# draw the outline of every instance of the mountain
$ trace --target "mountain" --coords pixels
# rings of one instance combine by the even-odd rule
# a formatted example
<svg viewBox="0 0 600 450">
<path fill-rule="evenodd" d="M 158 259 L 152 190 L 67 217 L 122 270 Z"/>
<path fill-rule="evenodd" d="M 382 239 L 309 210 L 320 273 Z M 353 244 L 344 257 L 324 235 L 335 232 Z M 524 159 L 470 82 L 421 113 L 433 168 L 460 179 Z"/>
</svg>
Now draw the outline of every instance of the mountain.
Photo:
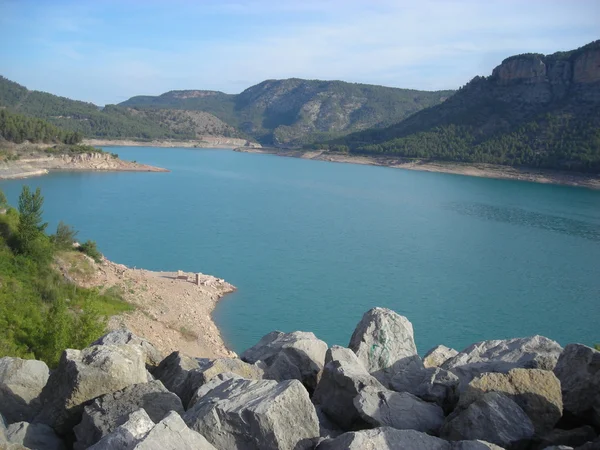
<svg viewBox="0 0 600 450">
<path fill-rule="evenodd" d="M 205 111 L 214 115 L 230 125 L 253 137 L 263 144 L 279 146 L 298 146 L 320 140 L 330 139 L 368 128 L 381 128 L 399 121 L 420 110 L 441 103 L 455 91 L 444 91 L 430 92 L 334 81 L 306 80 L 293 78 L 282 80 L 268 80 L 249 88 L 236 96 L 216 91 L 190 90 L 168 92 L 159 96 L 138 96 L 121 103 L 120 107 L 153 108 L 162 108 Z"/>
<path fill-rule="evenodd" d="M 140 110 L 132 108 L 111 105 L 101 108 L 91 103 L 81 102 L 39 91 L 30 91 L 25 87 L 0 76 L 0 106 L 17 113 L 46 120 L 54 125 L 73 132 L 78 132 L 87 137 L 114 139 L 132 138 L 145 140 L 156 139 L 170 139 L 191 140 L 200 139 L 204 136 L 246 137 L 239 131 L 209 113 L 194 111 L 174 111 L 166 109 L 154 110 L 146 109 Z"/>
<path fill-rule="evenodd" d="M 383 129 L 371 129 L 328 142 L 315 147 L 361 154 L 385 155 L 434 160 L 460 161 L 474 163 L 487 163 L 593 172 L 600 172 L 600 40 L 572 51 L 555 53 L 551 55 L 523 54 L 507 58 L 486 77 L 477 76 L 442 104 L 423 110 L 396 124 Z"/>
</svg>

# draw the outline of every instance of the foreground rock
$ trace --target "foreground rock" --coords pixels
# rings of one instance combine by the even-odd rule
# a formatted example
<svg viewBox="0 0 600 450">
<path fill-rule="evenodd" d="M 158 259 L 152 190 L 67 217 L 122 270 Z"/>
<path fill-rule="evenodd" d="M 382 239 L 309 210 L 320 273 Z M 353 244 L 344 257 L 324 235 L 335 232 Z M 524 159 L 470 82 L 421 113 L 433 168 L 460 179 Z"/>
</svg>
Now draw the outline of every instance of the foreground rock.
<svg viewBox="0 0 600 450">
<path fill-rule="evenodd" d="M 556 342 L 542 336 L 533 336 L 533 337 L 499 340 L 483 341 L 472 345 L 444 363 L 441 367 L 454 373 L 462 380 L 458 389 L 462 391 L 473 378 L 485 372 L 494 372 L 507 373 L 510 369 L 519 368 L 553 370 L 562 351 L 562 347 Z"/>
<path fill-rule="evenodd" d="M 289 380 L 278 383 L 271 380 L 249 380 L 233 378 L 222 382 L 199 399 L 184 415 L 184 420 L 191 429 L 201 434 L 218 449 L 266 449 L 298 450 L 314 448 L 313 440 L 319 436 L 319 424 L 315 409 L 304 386 L 298 380 Z"/>
<path fill-rule="evenodd" d="M 502 450 L 502 448 L 490 443 L 481 441 L 470 441 L 450 442 L 419 432 L 412 430 L 399 430 L 387 427 L 383 427 L 362 431 L 345 433 L 334 439 L 326 440 L 322 442 L 317 446 L 317 450 L 363 450 L 367 449 L 380 450 L 396 450 L 400 449 L 413 450 Z"/>
<path fill-rule="evenodd" d="M 44 424 L 38 423 L 19 422 L 9 425 L 6 431 L 6 440 L 12 444 L 21 445 L 32 450 L 65 450 L 65 444 L 55 433 L 53 429 Z"/>
<path fill-rule="evenodd" d="M 390 383 L 393 390 L 400 392 L 408 392 L 426 401 L 435 403 L 444 409 L 444 411 L 449 412 L 455 407 L 458 400 L 458 392 L 459 378 L 449 371 L 435 367 L 429 367 L 431 368 L 409 369 L 396 373 Z"/>
<path fill-rule="evenodd" d="M 391 310 L 383 308 L 373 308 L 364 314 L 350 339 L 349 348 L 354 351 L 366 369 L 382 383 L 387 386 L 393 375 L 410 363 L 420 360 L 417 354 L 412 324 L 408 319 Z"/>
<path fill-rule="evenodd" d="M 122 328 L 108 333 L 90 345 L 130 345 L 139 347 L 145 355 L 147 369 L 152 370 L 160 364 L 164 357 L 150 342 L 137 336 L 127 329 Z"/>
<path fill-rule="evenodd" d="M 5 357 L 0 359 L 0 412 L 8 423 L 23 421 L 31 421 L 39 411 L 41 407 L 39 397 L 50 375 L 47 365 L 41 361 L 20 359 L 20 358 Z"/>
<path fill-rule="evenodd" d="M 174 412 L 170 413 L 156 425 L 143 410 L 139 410 L 131 414 L 128 421 L 94 445 L 89 449 L 98 450 L 177 450 L 181 449 L 216 450 L 203 436 L 189 429 L 178 414 Z"/>
<path fill-rule="evenodd" d="M 423 358 L 423 364 L 425 368 L 439 367 L 449 359 L 457 355 L 458 353 L 455 349 L 449 348 L 443 345 L 438 345 L 427 352 Z"/>
<path fill-rule="evenodd" d="M 162 361 L 153 373 L 154 377 L 162 382 L 167 389 L 179 396 L 182 400 L 189 395 L 186 391 L 187 389 L 187 379 L 190 371 L 200 368 L 200 362 L 179 352 L 173 352 Z"/>
<path fill-rule="evenodd" d="M 297 331 L 292 333 L 284 333 L 276 331 L 266 335 L 254 346 L 247 350 L 240 356 L 243 361 L 254 364 L 260 361 L 264 362 L 267 367 L 268 378 L 280 381 L 294 379 L 300 380 L 311 393 L 317 385 L 319 374 L 323 368 L 325 357 L 328 347 L 326 343 L 316 337 L 313 333 Z"/>
<path fill-rule="evenodd" d="M 346 348 L 334 346 L 327 351 L 326 362 L 321 378 L 313 396 L 315 404 L 320 405 L 324 413 L 343 430 L 347 430 L 364 425 L 364 421 L 354 403 L 354 399 L 366 386 L 381 390 L 386 388 L 374 377 L 368 373 L 354 352 Z"/>
<path fill-rule="evenodd" d="M 36 421 L 50 425 L 59 434 L 66 434 L 80 421 L 85 403 L 99 396 L 117 391 L 133 384 L 148 382 L 148 373 L 145 368 L 145 356 L 139 348 L 127 345 L 102 345 L 89 347 L 81 351 L 69 349 L 63 352 L 58 368 L 53 372 L 42 392 L 41 397 L 44 406 Z"/>
<path fill-rule="evenodd" d="M 471 381 L 460 397 L 458 409 L 465 409 L 470 404 L 484 396 L 488 392 L 498 392 L 504 394 L 520 406 L 531 420 L 537 433 L 542 434 L 551 431 L 561 417 L 563 408 L 560 382 L 552 372 L 536 369 L 511 369 L 508 374 L 496 373 L 487 373 Z"/>
<path fill-rule="evenodd" d="M 560 356 L 554 372 L 561 383 L 564 409 L 573 415 L 588 419 L 591 422 L 600 427 L 600 352 L 580 344 L 568 344 Z"/>
<path fill-rule="evenodd" d="M 577 428 L 568 430 L 556 429 L 542 436 L 538 442 L 537 449 L 541 450 L 553 446 L 568 446 L 569 448 L 578 447 L 594 440 L 597 436 L 593 428 L 589 426 L 584 426 Z"/>
<path fill-rule="evenodd" d="M 449 416 L 442 430 L 441 437 L 452 440 L 476 440 L 480 439 L 504 447 L 518 445 L 531 439 L 534 435 L 534 428 L 530 419 L 516 403 L 505 395 L 490 391 L 471 404 L 464 410 L 455 415 Z"/>
<path fill-rule="evenodd" d="M 128 420 L 130 414 L 140 409 L 144 409 L 152 421 L 156 423 L 161 421 L 169 412 L 174 411 L 180 414 L 185 413 L 181 401 L 177 395 L 168 391 L 160 381 L 156 380 L 151 382 L 129 386 L 124 389 L 98 398 L 92 403 L 84 408 L 82 420 L 74 429 L 77 440 L 74 446 L 74 450 L 83 450 L 94 444 Z"/>
<path fill-rule="evenodd" d="M 387 426 L 397 429 L 414 430 L 431 434 L 438 434 L 444 422 L 444 413 L 440 406 L 426 402 L 406 392 L 400 393 L 387 390 L 381 390 L 371 387 L 366 387 L 354 398 L 354 404 L 360 415 L 366 422 L 376 427 Z"/>
</svg>

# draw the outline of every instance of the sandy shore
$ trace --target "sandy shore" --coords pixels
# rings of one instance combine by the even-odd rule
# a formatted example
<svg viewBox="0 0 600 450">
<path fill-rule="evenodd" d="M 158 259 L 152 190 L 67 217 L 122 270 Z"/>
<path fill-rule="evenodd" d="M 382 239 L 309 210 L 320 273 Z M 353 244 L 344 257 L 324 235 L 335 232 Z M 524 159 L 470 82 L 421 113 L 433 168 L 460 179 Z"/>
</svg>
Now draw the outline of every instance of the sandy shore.
<svg viewBox="0 0 600 450">
<path fill-rule="evenodd" d="M 113 158 L 110 154 L 92 153 L 83 153 L 85 154 L 50 156 L 44 155 L 28 158 L 22 158 L 12 161 L 4 161 L 0 162 L 0 179 L 13 179 L 26 178 L 44 175 L 54 171 L 107 171 L 150 172 L 168 172 L 167 169 L 152 166 L 129 161 L 125 161 L 118 158 Z"/>
<path fill-rule="evenodd" d="M 156 272 L 128 267 L 106 260 L 98 264 L 81 254 L 70 252 L 69 261 L 60 260 L 59 269 L 73 281 L 82 286 L 118 289 L 125 300 L 135 306 L 135 310 L 118 316 L 112 317 L 109 322 L 109 329 L 126 327 L 136 334 L 145 338 L 157 347 L 165 356 L 174 351 L 180 351 L 192 357 L 218 358 L 236 356 L 226 346 L 217 327 L 212 319 L 211 315 L 219 299 L 226 294 L 234 291 L 235 287 L 223 280 L 209 275 L 201 275 L 201 285 L 195 285 L 195 274 L 185 273 L 183 278 L 178 278 L 178 272 Z M 78 258 L 74 265 L 72 258 Z"/>
<path fill-rule="evenodd" d="M 182 148 L 215 148 L 232 149 L 240 147 L 257 148 L 261 148 L 260 144 L 243 139 L 214 136 L 206 136 L 201 139 L 197 140 L 182 141 L 166 140 L 141 141 L 129 140 L 89 139 L 82 141 L 86 145 L 106 147 L 115 146 L 132 146 L 155 147 L 173 148 L 177 147 Z"/>
<path fill-rule="evenodd" d="M 600 175 L 595 175 L 547 170 L 523 169 L 504 166 L 481 164 L 468 164 L 407 160 L 400 158 L 361 156 L 338 154 L 321 151 L 290 150 L 273 148 L 250 149 L 246 148 L 237 148 L 236 151 L 252 153 L 265 153 L 274 155 L 343 163 L 374 165 L 410 170 L 457 174 L 461 175 L 490 178 L 518 180 L 541 183 L 566 185 L 584 187 L 594 189 L 600 189 Z"/>
</svg>

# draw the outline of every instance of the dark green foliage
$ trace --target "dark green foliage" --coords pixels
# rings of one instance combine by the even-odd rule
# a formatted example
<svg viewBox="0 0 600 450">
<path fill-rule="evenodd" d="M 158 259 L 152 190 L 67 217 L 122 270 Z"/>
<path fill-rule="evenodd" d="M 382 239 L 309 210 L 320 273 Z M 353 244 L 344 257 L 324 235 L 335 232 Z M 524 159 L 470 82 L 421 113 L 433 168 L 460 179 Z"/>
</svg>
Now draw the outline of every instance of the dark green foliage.
<svg viewBox="0 0 600 450">
<path fill-rule="evenodd" d="M 36 189 L 35 193 L 31 193 L 29 186 L 24 186 L 19 198 L 19 223 L 16 238 L 17 248 L 20 253 L 41 257 L 47 250 L 47 243 L 48 239 L 44 232 L 48 223 L 43 223 L 42 214 L 43 199 L 40 188 Z"/>
<path fill-rule="evenodd" d="M 68 282 L 52 267 L 51 260 L 35 252 L 21 253 L 20 248 L 8 243 L 18 243 L 22 217 L 15 209 L 9 208 L 6 214 L 0 214 L 0 330 L 0 357 L 9 356 L 40 359 L 55 367 L 63 350 L 67 348 L 83 348 L 105 332 L 106 318 L 131 308 L 114 292 L 101 293 L 96 289 L 80 288 Z M 31 232 L 38 232 L 32 241 L 45 243 L 51 257 L 57 249 L 43 232 L 44 225 L 40 214 L 43 198 L 37 193 L 32 194 L 28 188 L 21 194 L 23 211 L 35 218 L 29 220 Z M 72 250 L 68 254 L 80 255 Z M 71 235 L 70 231 L 61 234 Z"/>
<path fill-rule="evenodd" d="M 595 344 L 594 347 L 594 349 L 600 351 L 600 344 Z"/>
<path fill-rule="evenodd" d="M 82 141 L 82 135 L 77 132 L 72 132 L 63 130 L 43 120 L 9 112 L 5 109 L 0 109 L 0 136 L 6 140 L 11 142 L 20 143 L 27 141 L 34 142 L 53 143 L 76 144 Z"/>
<path fill-rule="evenodd" d="M 0 190 L 0 210 L 2 209 L 6 209 L 8 206 L 7 198 L 6 197 L 2 190 Z"/>
<path fill-rule="evenodd" d="M 97 262 L 101 261 L 103 256 L 99 250 L 97 249 L 97 245 L 95 241 L 88 240 L 82 244 L 78 248 L 79 250 L 89 256 Z"/>
<path fill-rule="evenodd" d="M 73 248 L 73 244 L 78 233 L 79 232 L 75 230 L 70 226 L 61 221 L 60 221 L 57 227 L 56 233 L 53 238 L 54 245 L 57 249 L 64 250 L 68 250 Z"/>
</svg>

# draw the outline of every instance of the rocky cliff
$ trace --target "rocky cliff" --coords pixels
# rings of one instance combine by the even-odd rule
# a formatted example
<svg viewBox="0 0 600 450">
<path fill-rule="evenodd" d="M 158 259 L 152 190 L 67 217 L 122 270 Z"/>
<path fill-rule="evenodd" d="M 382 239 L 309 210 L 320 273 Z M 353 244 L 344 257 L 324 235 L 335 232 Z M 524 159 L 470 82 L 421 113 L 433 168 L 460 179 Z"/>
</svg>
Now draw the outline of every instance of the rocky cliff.
<svg viewBox="0 0 600 450">
<path fill-rule="evenodd" d="M 176 352 L 164 358 L 150 342 L 125 330 L 115 330 L 82 350 L 65 350 L 57 368 L 51 372 L 43 362 L 7 357 L 0 359 L 0 444 L 7 448 L 58 449 L 107 449 L 329 450 L 396 449 L 421 450 L 600 449 L 600 352 L 580 344 L 561 345 L 543 336 L 478 342 L 460 352 L 444 346 L 433 347 L 422 359 L 418 354 L 410 321 L 389 309 L 375 308 L 366 312 L 354 331 L 347 347 L 329 346 L 310 332 L 270 332 L 238 358 L 198 359 Z"/>
</svg>

